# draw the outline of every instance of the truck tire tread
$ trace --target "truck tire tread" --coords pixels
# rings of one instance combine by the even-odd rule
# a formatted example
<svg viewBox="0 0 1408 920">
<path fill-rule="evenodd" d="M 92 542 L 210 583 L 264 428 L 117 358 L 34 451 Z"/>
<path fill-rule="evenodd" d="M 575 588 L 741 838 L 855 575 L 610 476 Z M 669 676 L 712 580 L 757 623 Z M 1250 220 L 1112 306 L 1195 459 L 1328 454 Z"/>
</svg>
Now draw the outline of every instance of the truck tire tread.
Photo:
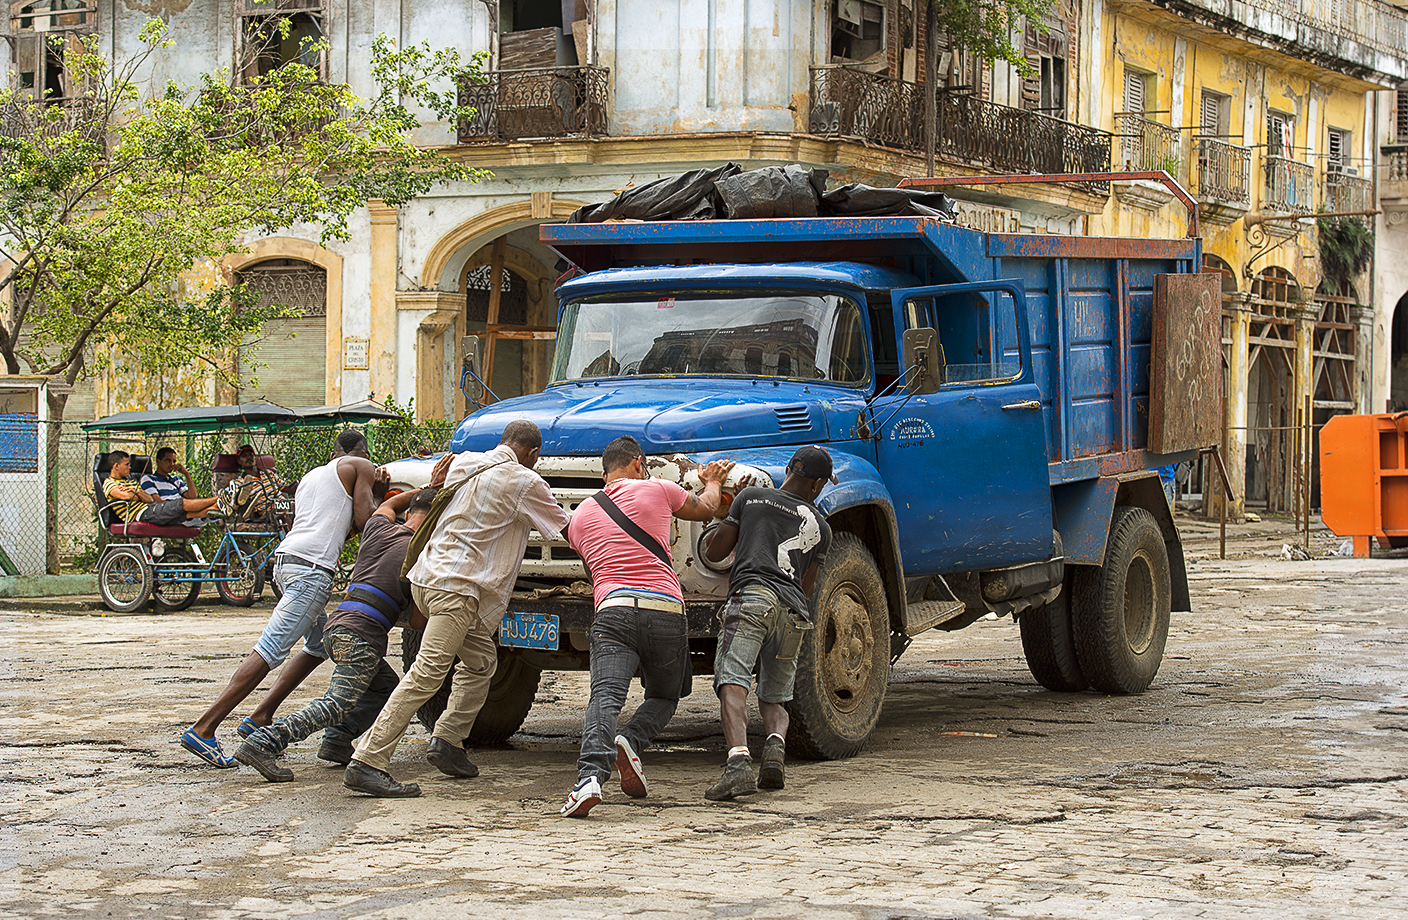
<svg viewBox="0 0 1408 920">
<path fill-rule="evenodd" d="M 1070 609 L 1071 578 L 1068 577 L 1061 594 L 1048 604 L 1022 612 L 1018 622 L 1023 650 L 1030 672 L 1041 686 L 1056 692 L 1077 692 L 1085 690 L 1090 683 L 1080 666 L 1074 640 Z"/>
<path fill-rule="evenodd" d="M 1166 643 L 1171 611 L 1170 566 L 1162 532 L 1152 514 L 1143 508 L 1126 506 L 1115 509 L 1103 565 L 1078 567 L 1073 577 L 1072 622 L 1078 662 L 1094 689 L 1111 694 L 1140 694 L 1150 686 L 1159 668 Z"/>
</svg>

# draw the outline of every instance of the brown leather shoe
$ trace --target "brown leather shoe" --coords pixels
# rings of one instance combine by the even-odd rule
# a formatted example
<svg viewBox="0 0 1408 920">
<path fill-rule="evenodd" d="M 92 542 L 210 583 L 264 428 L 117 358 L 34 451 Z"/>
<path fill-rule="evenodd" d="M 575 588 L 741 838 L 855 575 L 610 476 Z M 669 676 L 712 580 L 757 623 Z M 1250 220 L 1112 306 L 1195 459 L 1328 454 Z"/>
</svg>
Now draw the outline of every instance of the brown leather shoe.
<svg viewBox="0 0 1408 920">
<path fill-rule="evenodd" d="M 417 797 L 421 794 L 419 786 L 414 783 L 400 784 L 388 773 L 371 767 L 354 759 L 345 769 L 343 785 L 347 788 L 373 796 L 396 798 Z"/>
</svg>

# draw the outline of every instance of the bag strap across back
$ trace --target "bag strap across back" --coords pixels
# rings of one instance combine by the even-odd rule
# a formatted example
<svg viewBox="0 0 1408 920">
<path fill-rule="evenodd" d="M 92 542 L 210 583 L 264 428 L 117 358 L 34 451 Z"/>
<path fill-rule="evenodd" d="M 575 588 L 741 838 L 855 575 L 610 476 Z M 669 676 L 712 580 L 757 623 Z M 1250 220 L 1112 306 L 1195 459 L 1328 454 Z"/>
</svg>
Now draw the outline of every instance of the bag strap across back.
<svg viewBox="0 0 1408 920">
<path fill-rule="evenodd" d="M 625 532 L 653 554 L 668 567 L 672 567 L 669 555 L 658 539 L 649 534 L 626 515 L 602 489 L 592 496 L 598 504 Z"/>
</svg>

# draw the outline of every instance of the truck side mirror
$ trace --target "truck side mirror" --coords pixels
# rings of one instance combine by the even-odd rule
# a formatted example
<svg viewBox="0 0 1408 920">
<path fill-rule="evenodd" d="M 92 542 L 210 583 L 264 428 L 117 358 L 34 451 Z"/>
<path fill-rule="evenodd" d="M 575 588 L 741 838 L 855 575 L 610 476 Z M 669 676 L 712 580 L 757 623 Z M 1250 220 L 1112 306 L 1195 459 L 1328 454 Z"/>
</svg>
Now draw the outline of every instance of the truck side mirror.
<svg viewBox="0 0 1408 920">
<path fill-rule="evenodd" d="M 936 330 L 926 327 L 906 329 L 902 336 L 903 359 L 905 371 L 905 387 L 910 394 L 925 395 L 937 392 L 944 381 L 944 370 L 945 364 L 942 346 L 939 342 Z"/>
</svg>

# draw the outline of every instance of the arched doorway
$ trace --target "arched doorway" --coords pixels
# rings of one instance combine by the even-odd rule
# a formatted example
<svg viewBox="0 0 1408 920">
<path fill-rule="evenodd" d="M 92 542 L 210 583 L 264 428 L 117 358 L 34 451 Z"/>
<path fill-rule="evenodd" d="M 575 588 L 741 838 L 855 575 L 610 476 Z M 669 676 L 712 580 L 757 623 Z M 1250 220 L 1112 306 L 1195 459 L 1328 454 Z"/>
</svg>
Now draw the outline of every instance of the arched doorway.
<svg viewBox="0 0 1408 920">
<path fill-rule="evenodd" d="M 1293 439 L 1291 429 L 1296 418 L 1295 393 L 1296 324 L 1302 301 L 1300 285 L 1290 272 L 1280 267 L 1271 267 L 1262 271 L 1252 282 L 1248 367 L 1248 421 L 1245 496 L 1249 504 L 1264 504 L 1269 511 L 1281 511 L 1291 507 L 1293 482 Z"/>
<path fill-rule="evenodd" d="M 460 276 L 460 290 L 465 294 L 464 327 L 468 334 L 491 331 L 480 352 L 490 369 L 490 389 L 501 399 L 539 392 L 547 385 L 555 316 L 552 289 L 554 271 L 539 258 L 535 250 L 544 249 L 536 240 L 537 226 L 512 231 L 477 250 L 466 262 Z M 500 265 L 496 293 L 493 265 Z M 490 322 L 497 297 L 497 321 Z"/>
<path fill-rule="evenodd" d="M 1408 292 L 1398 300 L 1394 309 L 1392 321 L 1390 361 L 1390 411 L 1402 411 L 1408 408 Z"/>
<path fill-rule="evenodd" d="M 277 306 L 295 311 L 296 315 L 267 322 L 257 340 L 250 340 L 239 350 L 237 376 L 239 382 L 237 401 L 246 402 L 264 399 L 285 406 L 322 404 L 326 401 L 327 273 L 322 267 L 298 259 L 269 259 L 241 268 L 234 279 L 257 297 L 258 307 Z"/>
</svg>

